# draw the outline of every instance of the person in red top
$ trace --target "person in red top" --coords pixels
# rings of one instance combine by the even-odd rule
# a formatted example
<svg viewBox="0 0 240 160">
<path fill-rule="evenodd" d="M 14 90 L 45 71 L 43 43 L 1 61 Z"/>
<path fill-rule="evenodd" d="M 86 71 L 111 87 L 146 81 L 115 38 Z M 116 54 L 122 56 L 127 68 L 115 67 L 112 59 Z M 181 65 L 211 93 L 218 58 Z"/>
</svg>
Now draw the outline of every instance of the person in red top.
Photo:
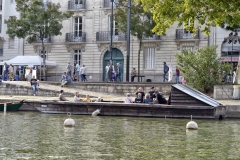
<svg viewBox="0 0 240 160">
<path fill-rule="evenodd" d="M 176 83 L 179 83 L 179 80 L 180 72 L 177 66 L 176 69 L 176 75 L 175 79 Z"/>
</svg>

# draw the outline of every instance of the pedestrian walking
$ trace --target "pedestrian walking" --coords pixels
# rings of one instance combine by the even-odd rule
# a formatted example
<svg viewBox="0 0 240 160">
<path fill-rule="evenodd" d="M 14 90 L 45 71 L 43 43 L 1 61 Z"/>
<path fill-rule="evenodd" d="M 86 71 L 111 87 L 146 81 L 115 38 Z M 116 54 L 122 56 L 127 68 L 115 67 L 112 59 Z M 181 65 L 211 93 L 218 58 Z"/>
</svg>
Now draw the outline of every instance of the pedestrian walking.
<svg viewBox="0 0 240 160">
<path fill-rule="evenodd" d="M 116 74 L 116 81 L 120 80 L 118 81 L 121 82 L 121 77 L 122 73 L 121 72 L 120 63 L 117 63 Z"/>
<path fill-rule="evenodd" d="M 163 77 L 163 81 L 164 83 L 166 79 L 168 82 L 168 78 L 166 76 L 169 70 L 169 68 L 166 63 L 165 61 L 163 64 L 163 72 L 164 70 Z"/>
<path fill-rule="evenodd" d="M 179 80 L 180 72 L 177 66 L 176 69 L 176 75 L 175 79 L 176 83 L 179 83 Z"/>
<path fill-rule="evenodd" d="M 69 61 L 68 64 L 66 68 L 67 70 L 67 74 L 69 77 L 73 77 L 71 76 L 72 68 L 73 68 L 71 64 L 70 63 Z"/>
<path fill-rule="evenodd" d="M 109 77 L 108 73 L 109 73 L 110 64 L 109 62 L 105 68 L 105 71 L 106 75 L 105 73 L 106 77 L 105 81 L 108 82 L 109 81 Z"/>
</svg>

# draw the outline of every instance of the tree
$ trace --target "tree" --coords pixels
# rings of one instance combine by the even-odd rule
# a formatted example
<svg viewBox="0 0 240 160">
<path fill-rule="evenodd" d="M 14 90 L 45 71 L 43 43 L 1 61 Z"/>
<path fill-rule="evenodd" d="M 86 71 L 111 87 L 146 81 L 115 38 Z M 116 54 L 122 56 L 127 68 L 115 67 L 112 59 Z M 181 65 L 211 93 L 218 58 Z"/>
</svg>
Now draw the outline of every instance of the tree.
<svg viewBox="0 0 240 160">
<path fill-rule="evenodd" d="M 217 46 L 208 46 L 203 48 L 199 49 L 194 52 L 185 50 L 182 51 L 182 54 L 176 54 L 177 62 L 177 64 L 184 77 L 188 84 L 201 91 L 207 93 L 212 92 L 215 84 L 218 84 L 222 82 L 223 76 L 222 76 L 224 72 L 229 74 L 230 68 L 231 68 L 229 64 L 220 62 L 217 57 L 218 55 L 216 51 Z"/>
<path fill-rule="evenodd" d="M 165 33 L 168 28 L 175 22 L 178 22 L 179 27 L 184 23 L 185 28 L 189 31 L 193 31 L 194 32 L 198 29 L 200 29 L 207 34 L 209 34 L 209 26 L 220 26 L 225 23 L 227 27 L 232 27 L 235 25 L 240 25 L 240 11 L 239 9 L 240 1 L 233 1 L 211 0 L 154 0 L 134 0 L 138 2 L 142 2 L 145 10 L 149 10 L 153 13 L 153 18 L 157 25 L 154 27 L 153 32 L 157 32 L 159 34 Z M 197 24 L 193 23 L 197 20 Z"/>
<path fill-rule="evenodd" d="M 60 4 L 49 3 L 45 3 L 44 4 L 42 0 L 16 0 L 16 9 L 19 13 L 21 18 L 17 19 L 18 18 L 14 17 L 4 21 L 7 25 L 7 33 L 11 39 L 12 38 L 16 37 L 21 38 L 25 38 L 27 37 L 26 41 L 31 44 L 32 43 L 37 42 L 35 41 L 40 40 L 42 44 L 43 58 L 43 66 L 44 70 L 43 74 L 45 77 L 45 60 L 46 62 L 45 52 L 44 39 L 50 36 L 54 36 L 61 35 L 62 23 L 62 21 L 66 19 L 71 17 L 73 14 L 72 12 L 65 12 L 65 13 L 60 11 Z"/>
<path fill-rule="evenodd" d="M 153 27 L 155 26 L 155 22 L 152 19 L 152 15 L 150 12 L 146 11 L 144 11 L 141 3 L 132 2 L 131 5 L 131 18 L 130 31 L 131 35 L 135 36 L 137 37 L 139 41 L 138 60 L 138 82 L 140 81 L 139 77 L 140 71 L 140 53 L 142 49 L 142 41 L 144 37 L 151 37 L 155 34 L 152 31 Z M 127 32 L 127 13 L 128 7 L 127 9 L 128 4 L 128 0 L 119 0 L 116 8 L 115 15 L 114 13 L 117 24 L 117 27 L 120 31 L 125 32 Z"/>
</svg>

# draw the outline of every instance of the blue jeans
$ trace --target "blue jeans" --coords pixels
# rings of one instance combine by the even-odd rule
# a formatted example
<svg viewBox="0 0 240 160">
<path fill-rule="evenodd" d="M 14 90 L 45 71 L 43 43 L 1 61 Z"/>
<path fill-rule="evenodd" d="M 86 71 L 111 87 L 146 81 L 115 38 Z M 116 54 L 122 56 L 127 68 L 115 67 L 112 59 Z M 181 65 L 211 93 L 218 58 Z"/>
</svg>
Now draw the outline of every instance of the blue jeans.
<svg viewBox="0 0 240 160">
<path fill-rule="evenodd" d="M 5 69 L 4 74 L 3 80 L 6 81 L 8 80 L 8 73 Z"/>
<path fill-rule="evenodd" d="M 32 84 L 34 85 L 31 85 L 33 90 L 33 93 L 35 96 L 36 92 L 36 84 Z"/>
<path fill-rule="evenodd" d="M 176 83 L 179 83 L 179 76 L 176 76 L 175 79 Z"/>
<path fill-rule="evenodd" d="M 85 79 L 85 75 L 83 74 L 81 74 L 81 81 L 83 82 Z"/>
<path fill-rule="evenodd" d="M 164 83 L 166 79 L 168 82 L 168 78 L 166 76 L 167 73 L 164 73 L 163 76 L 163 81 Z"/>
<path fill-rule="evenodd" d="M 116 75 L 116 80 L 114 81 L 118 81 L 118 78 L 120 83 L 121 81 L 121 75 L 123 74 L 119 73 L 120 74 Z"/>
</svg>

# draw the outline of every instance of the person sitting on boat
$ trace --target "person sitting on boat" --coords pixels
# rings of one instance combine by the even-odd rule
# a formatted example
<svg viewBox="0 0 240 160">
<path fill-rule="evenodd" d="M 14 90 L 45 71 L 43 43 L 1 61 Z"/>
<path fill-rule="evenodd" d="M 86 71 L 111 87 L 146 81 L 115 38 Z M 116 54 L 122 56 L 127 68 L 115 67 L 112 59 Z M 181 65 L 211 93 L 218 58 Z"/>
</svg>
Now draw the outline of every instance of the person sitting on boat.
<svg viewBox="0 0 240 160">
<path fill-rule="evenodd" d="M 145 98 L 143 102 L 143 103 L 148 104 L 150 104 L 148 103 L 153 101 L 154 100 L 150 98 L 150 94 L 148 92 L 145 96 Z"/>
<path fill-rule="evenodd" d="M 79 92 L 76 92 L 73 100 L 75 101 L 73 102 L 82 102 L 82 99 L 79 98 Z"/>
<path fill-rule="evenodd" d="M 140 94 L 141 92 L 142 98 L 142 103 L 145 95 L 145 93 L 143 91 L 142 87 L 137 88 L 139 89 L 133 94 L 136 94 L 137 97 L 139 92 Z"/>
<path fill-rule="evenodd" d="M 157 103 L 158 104 L 167 104 L 167 102 L 165 98 L 156 90 L 155 91 L 155 92 L 153 96 L 153 102 Z"/>
<path fill-rule="evenodd" d="M 133 103 L 133 101 L 131 97 L 130 98 L 130 93 L 128 93 L 126 94 L 125 103 Z"/>
<path fill-rule="evenodd" d="M 154 86 L 150 88 L 152 89 L 149 91 L 150 98 L 153 99 L 153 97 L 155 90 Z"/>
<path fill-rule="evenodd" d="M 36 87 L 38 83 L 38 81 L 35 77 L 34 74 L 31 80 L 30 79 L 31 86 L 33 90 L 33 94 L 35 97 L 36 93 Z"/>
<path fill-rule="evenodd" d="M 102 102 L 102 98 L 101 97 L 97 97 L 99 98 L 94 102 Z"/>
<path fill-rule="evenodd" d="M 68 101 L 64 95 L 64 91 L 62 90 L 60 90 L 59 99 L 61 101 Z"/>
<path fill-rule="evenodd" d="M 83 102 L 92 102 L 92 99 L 91 101 L 89 94 L 88 96 L 87 94 L 85 99 L 83 99 Z"/>
<path fill-rule="evenodd" d="M 142 94 L 140 93 L 138 93 L 138 95 L 135 99 L 135 103 L 143 103 L 143 101 Z"/>
</svg>

